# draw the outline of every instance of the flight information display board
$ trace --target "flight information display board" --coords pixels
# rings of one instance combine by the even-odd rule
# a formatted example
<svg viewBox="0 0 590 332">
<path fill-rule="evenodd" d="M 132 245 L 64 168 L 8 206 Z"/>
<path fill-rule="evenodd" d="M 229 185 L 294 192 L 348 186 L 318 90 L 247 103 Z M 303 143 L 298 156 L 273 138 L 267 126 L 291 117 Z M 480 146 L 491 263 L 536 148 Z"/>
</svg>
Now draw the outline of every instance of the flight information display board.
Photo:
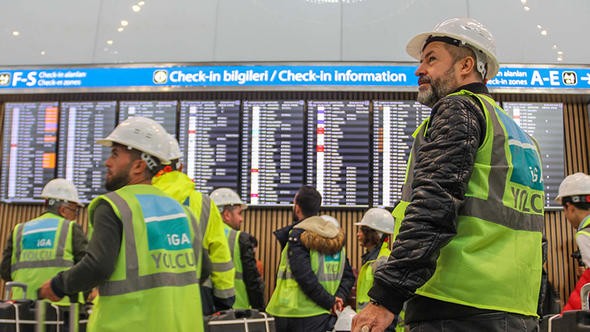
<svg viewBox="0 0 590 332">
<path fill-rule="evenodd" d="M 373 201 L 373 206 L 392 207 L 401 199 L 401 191 L 405 177 L 406 167 L 413 141 L 412 134 L 425 119 L 430 116 L 431 109 L 415 101 L 373 101 L 373 108 Z"/>
<path fill-rule="evenodd" d="M 294 101 L 245 101 L 243 111 L 242 168 L 242 199 L 252 205 L 287 205 L 292 204 L 295 194 L 304 183 L 305 131 L 304 100 Z"/>
<path fill-rule="evenodd" d="M 545 207 L 560 207 L 559 203 L 555 201 L 558 191 L 560 183 L 563 181 L 565 172 L 564 165 L 564 137 L 563 114 L 563 103 L 547 103 L 503 102 L 502 104 L 504 109 L 520 126 L 523 130 L 536 139 L 540 147 L 543 166 L 543 178 L 545 190 Z"/>
<path fill-rule="evenodd" d="M 322 206 L 368 206 L 369 202 L 370 164 L 370 136 L 369 101 L 308 101 L 308 110 L 307 133 L 307 182 L 315 186 L 322 195 Z"/>
<path fill-rule="evenodd" d="M 3 128 L 2 167 L 0 183 L 2 201 L 6 202 L 27 203 L 44 202 L 40 196 L 42 189 L 46 183 L 55 177 L 57 133 L 58 127 L 58 102 L 28 102 L 26 103 L 5 103 Z"/>
<path fill-rule="evenodd" d="M 119 123 L 130 117 L 137 116 L 147 117 L 156 121 L 164 127 L 168 133 L 176 136 L 176 125 L 177 101 L 121 101 L 119 107 Z"/>
<path fill-rule="evenodd" d="M 228 187 L 238 192 L 239 186 L 240 100 L 231 101 L 181 101 L 179 128 L 179 144 L 184 156 L 183 163 L 186 174 L 195 182 L 196 190 L 208 194 L 217 187 Z"/>
<path fill-rule="evenodd" d="M 81 201 L 87 203 L 99 195 L 106 193 L 104 186 L 106 171 L 104 163 L 110 154 L 110 149 L 96 143 L 96 140 L 104 138 L 116 127 L 116 101 L 97 102 L 87 101 L 84 102 L 63 102 L 60 106 L 57 176 L 72 181 L 76 187 Z"/>
</svg>

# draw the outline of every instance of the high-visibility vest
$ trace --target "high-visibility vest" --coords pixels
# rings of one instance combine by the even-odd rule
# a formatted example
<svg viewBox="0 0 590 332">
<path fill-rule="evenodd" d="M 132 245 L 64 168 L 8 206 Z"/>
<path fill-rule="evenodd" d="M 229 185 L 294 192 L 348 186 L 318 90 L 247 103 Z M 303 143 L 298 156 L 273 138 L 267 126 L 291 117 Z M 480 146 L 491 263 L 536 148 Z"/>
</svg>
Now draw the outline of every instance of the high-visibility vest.
<svg viewBox="0 0 590 332">
<path fill-rule="evenodd" d="M 308 297 L 301 289 L 292 274 L 287 254 L 290 246 L 287 244 L 281 254 L 281 259 L 277 274 L 277 285 L 265 310 L 273 316 L 282 317 L 311 317 L 330 313 L 330 311 L 323 308 Z M 332 295 L 335 294 L 340 284 L 344 270 L 346 256 L 344 246 L 339 253 L 332 255 L 323 255 L 314 250 L 310 250 L 310 255 L 311 269 L 317 277 L 319 282 L 326 291 Z"/>
<path fill-rule="evenodd" d="M 122 224 L 123 229 L 121 246 L 113 273 L 98 287 L 99 295 L 89 321 L 89 331 L 142 331 L 174 331 L 191 332 L 204 330 L 199 287 L 201 248 L 201 238 L 196 220 L 187 209 L 158 189 L 150 185 L 139 184 L 126 186 L 116 191 L 100 196 L 91 202 L 89 209 L 89 218 L 93 221 L 94 209 L 99 201 L 105 201 L 110 204 Z"/>
<path fill-rule="evenodd" d="M 383 242 L 381 247 L 379 251 L 378 255 L 376 259 L 365 262 L 362 266 L 358 274 L 356 292 L 356 311 L 359 312 L 369 303 L 370 299 L 368 292 L 373 285 L 374 277 L 374 266 L 375 262 L 382 260 L 386 260 L 389 256 L 391 252 L 388 246 L 388 242 Z"/>
<path fill-rule="evenodd" d="M 463 90 L 455 94 L 467 98 L 476 97 L 483 106 L 486 122 L 486 135 L 477 152 L 474 165 L 463 203 L 460 207 L 456 218 L 457 234 L 440 252 L 435 273 L 416 293 L 422 296 L 483 309 L 498 310 L 536 317 L 542 269 L 542 236 L 544 225 L 544 199 L 541 160 L 536 142 L 528 135 L 490 97 Z M 402 221 L 411 198 L 416 152 L 424 143 L 429 122 L 427 118 L 414 133 L 415 138 L 407 168 L 405 182 L 402 188 L 402 200 L 393 213 L 396 220 Z"/>
<path fill-rule="evenodd" d="M 12 235 L 13 247 L 11 261 L 11 274 L 12 280 L 27 284 L 26 299 L 37 299 L 37 289 L 46 281 L 50 279 L 60 272 L 69 269 L 74 263 L 74 256 L 72 244 L 73 222 L 53 213 L 47 212 L 39 217 L 18 225 L 14 229 Z M 14 288 L 12 295 L 13 300 L 23 298 L 22 289 Z M 55 303 L 61 305 L 68 305 L 70 301 L 67 297 Z"/>
<path fill-rule="evenodd" d="M 229 226 L 225 226 L 225 234 L 227 238 L 235 270 L 235 301 L 233 307 L 235 309 L 247 309 L 251 308 L 245 283 L 243 279 L 243 268 L 241 258 L 241 252 L 239 244 L 239 237 L 241 232 L 230 228 Z"/>
</svg>

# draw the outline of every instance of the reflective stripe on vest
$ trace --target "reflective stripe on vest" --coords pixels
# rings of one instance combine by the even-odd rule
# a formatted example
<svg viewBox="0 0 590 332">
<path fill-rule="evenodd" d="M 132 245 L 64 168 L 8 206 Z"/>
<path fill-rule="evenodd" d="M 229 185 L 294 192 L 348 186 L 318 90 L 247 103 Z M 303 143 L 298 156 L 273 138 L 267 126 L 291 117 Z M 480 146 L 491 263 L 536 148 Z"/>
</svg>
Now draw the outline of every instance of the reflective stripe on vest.
<svg viewBox="0 0 590 332">
<path fill-rule="evenodd" d="M 467 98 L 475 97 L 482 103 L 486 122 L 486 135 L 477 151 L 471 177 L 467 185 L 464 202 L 459 208 L 456 220 L 457 233 L 446 246 L 441 249 L 437 264 L 434 274 L 416 293 L 420 295 L 440 300 L 479 308 L 511 312 L 535 317 L 542 270 L 542 255 L 541 242 L 544 225 L 544 210 L 541 160 L 536 142 L 521 129 L 491 98 L 466 91 L 461 91 L 455 95 Z M 402 192 L 402 201 L 393 212 L 396 219 L 403 220 L 406 208 L 411 200 L 413 178 L 417 152 L 426 141 L 426 135 L 430 119 L 426 119 L 414 133 L 415 139 L 406 173 L 406 179 Z"/>
<path fill-rule="evenodd" d="M 64 259 L 65 247 L 71 221 L 63 219 L 56 219 L 55 228 L 60 230 L 57 238 L 53 238 L 55 244 L 45 250 L 51 251 L 51 256 L 47 257 L 43 257 L 39 260 L 23 260 L 23 242 L 25 224 L 17 226 L 16 232 L 15 253 L 14 260 L 11 265 L 11 271 L 14 272 L 20 269 L 27 268 L 61 267 L 69 267 L 73 265 L 73 261 Z M 50 218 L 46 218 L 42 219 L 34 219 L 40 221 L 50 220 Z M 60 221 L 62 221 L 61 228 L 59 227 Z"/>
<path fill-rule="evenodd" d="M 196 271 L 189 271 L 182 273 L 174 273 L 164 272 L 139 276 L 137 248 L 136 247 L 132 212 L 127 202 L 116 192 L 111 192 L 105 195 L 108 198 L 116 205 L 121 215 L 121 220 L 125 237 L 124 246 L 125 244 L 126 280 L 109 280 L 100 286 L 99 292 L 101 296 L 108 296 L 119 295 L 136 291 L 145 290 L 157 287 L 170 286 L 184 286 L 199 283 Z M 192 247 L 194 254 L 195 266 L 199 260 L 201 247 L 200 235 L 196 234 L 193 239 Z M 185 209 L 186 214 L 190 217 L 190 222 L 194 232 L 200 232 L 196 221 L 192 214 Z"/>
</svg>

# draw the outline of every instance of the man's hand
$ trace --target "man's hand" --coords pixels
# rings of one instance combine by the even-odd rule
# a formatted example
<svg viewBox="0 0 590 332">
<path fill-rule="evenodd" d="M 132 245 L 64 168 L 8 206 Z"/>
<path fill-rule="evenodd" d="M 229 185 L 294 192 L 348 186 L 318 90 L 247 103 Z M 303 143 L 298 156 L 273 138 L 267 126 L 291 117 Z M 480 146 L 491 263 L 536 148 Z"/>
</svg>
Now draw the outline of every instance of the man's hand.
<svg viewBox="0 0 590 332">
<path fill-rule="evenodd" d="M 55 302 L 61 300 L 61 298 L 56 295 L 53 291 L 51 287 L 51 280 L 47 280 L 37 291 L 37 292 L 39 299 L 48 299 Z"/>
<path fill-rule="evenodd" d="M 379 332 L 383 331 L 392 323 L 395 316 L 392 312 L 388 311 L 385 307 L 369 303 L 366 307 L 353 318 L 352 325 L 352 332 Z"/>
<path fill-rule="evenodd" d="M 342 299 L 338 297 L 335 297 L 335 301 L 332 308 L 331 312 L 332 314 L 337 316 L 338 314 L 338 313 L 342 311 L 344 307 L 344 303 Z"/>
</svg>

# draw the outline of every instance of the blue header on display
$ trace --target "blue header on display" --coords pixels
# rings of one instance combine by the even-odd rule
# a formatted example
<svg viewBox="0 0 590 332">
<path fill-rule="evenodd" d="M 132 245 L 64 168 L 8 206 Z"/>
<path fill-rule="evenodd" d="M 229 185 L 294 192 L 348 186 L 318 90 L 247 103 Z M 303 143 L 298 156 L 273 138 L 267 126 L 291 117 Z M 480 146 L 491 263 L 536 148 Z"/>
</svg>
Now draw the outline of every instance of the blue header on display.
<svg viewBox="0 0 590 332">
<path fill-rule="evenodd" d="M 26 92 L 33 89 L 58 90 L 96 89 L 117 91 L 122 90 L 170 88 L 254 88 L 267 87 L 271 88 L 326 87 L 392 88 L 413 89 L 417 88 L 417 79 L 414 73 L 417 65 L 316 65 L 290 64 L 288 65 L 250 65 L 188 66 L 101 67 L 13 69 L 0 69 L 0 93 Z M 585 92 L 590 89 L 590 68 L 581 67 L 577 68 L 529 66 L 525 67 L 510 66 L 501 68 L 497 76 L 487 83 L 492 90 L 498 91 L 512 89 L 540 89 L 581 90 Z"/>
</svg>

